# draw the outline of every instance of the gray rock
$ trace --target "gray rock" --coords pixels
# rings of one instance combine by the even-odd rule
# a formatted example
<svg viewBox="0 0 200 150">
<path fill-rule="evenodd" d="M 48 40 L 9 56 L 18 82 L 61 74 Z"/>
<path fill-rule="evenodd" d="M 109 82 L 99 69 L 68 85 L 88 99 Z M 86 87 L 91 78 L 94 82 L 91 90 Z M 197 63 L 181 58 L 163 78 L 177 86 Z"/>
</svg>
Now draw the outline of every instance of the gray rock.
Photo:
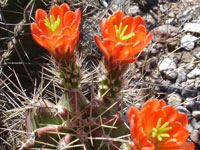
<svg viewBox="0 0 200 150">
<path fill-rule="evenodd" d="M 176 107 L 181 105 L 182 100 L 180 96 L 180 95 L 172 93 L 173 94 L 170 94 L 167 98 L 168 104 L 173 106 Z"/>
<path fill-rule="evenodd" d="M 153 34 L 152 41 L 160 41 L 167 40 L 171 35 L 172 37 L 172 34 L 176 33 L 178 29 L 177 27 L 169 25 L 162 25 L 160 26 L 159 26 L 155 28 L 152 30 Z"/>
<path fill-rule="evenodd" d="M 181 62 L 188 63 L 190 63 L 193 57 L 194 56 L 190 53 L 192 52 L 186 52 L 184 51 L 181 58 Z"/>
<path fill-rule="evenodd" d="M 182 106 L 179 106 L 175 108 L 177 109 L 177 110 L 183 113 L 187 114 L 188 118 L 192 117 L 191 116 L 191 115 L 190 111 L 186 109 L 186 108 Z"/>
<path fill-rule="evenodd" d="M 167 41 L 167 45 L 168 51 L 173 51 L 176 47 L 178 45 L 178 41 L 177 40 L 173 38 L 169 38 Z"/>
<path fill-rule="evenodd" d="M 141 52 L 139 56 L 139 58 L 143 58 L 142 59 L 146 58 L 149 52 L 149 49 L 148 48 L 144 48 Z"/>
<path fill-rule="evenodd" d="M 192 110 L 194 111 L 198 110 L 196 111 L 200 110 L 200 101 L 194 101 L 192 106 Z"/>
<path fill-rule="evenodd" d="M 165 77 L 166 78 L 170 80 L 173 80 L 177 78 L 177 72 L 174 70 L 166 70 L 168 71 L 163 71 L 163 73 Z"/>
<path fill-rule="evenodd" d="M 108 4 L 106 0 L 99 0 L 100 4 L 106 8 L 108 7 Z"/>
<path fill-rule="evenodd" d="M 200 131 L 199 130 L 196 130 L 192 131 L 192 132 L 190 137 L 193 142 L 200 146 Z"/>
<path fill-rule="evenodd" d="M 195 68 L 195 64 L 193 63 L 189 63 L 188 65 L 187 63 L 186 69 L 187 71 L 191 71 Z"/>
<path fill-rule="evenodd" d="M 196 78 L 195 81 L 195 86 L 199 92 L 200 90 L 200 78 Z"/>
<path fill-rule="evenodd" d="M 187 74 L 187 77 L 191 79 L 193 79 L 197 77 L 200 77 L 200 69 L 196 68 L 194 69 L 190 72 Z"/>
<path fill-rule="evenodd" d="M 128 7 L 127 7 L 126 11 L 127 15 L 132 16 L 134 16 L 141 13 L 141 12 L 138 6 L 136 5 Z"/>
<path fill-rule="evenodd" d="M 158 81 L 155 81 L 155 85 L 156 85 L 154 90 L 157 92 L 166 92 L 169 84 L 170 83 L 164 80 L 162 82 Z"/>
<path fill-rule="evenodd" d="M 197 92 L 196 88 L 195 88 L 191 86 L 186 86 L 181 92 L 181 96 L 184 98 L 188 98 L 189 97 L 193 98 L 197 96 Z"/>
<path fill-rule="evenodd" d="M 194 88 L 195 83 L 195 79 L 190 79 L 188 78 L 186 82 L 187 86 L 193 86 Z"/>
<path fill-rule="evenodd" d="M 179 85 L 174 84 L 170 83 L 170 84 L 167 88 L 167 93 L 169 94 L 176 93 L 180 93 L 180 90 Z"/>
<path fill-rule="evenodd" d="M 145 8 L 147 7 L 156 6 L 158 4 L 158 0 L 139 0 L 138 2 L 140 7 L 147 9 Z"/>
<path fill-rule="evenodd" d="M 159 62 L 158 64 L 159 70 L 163 76 L 170 80 L 172 80 L 176 79 L 177 75 L 176 68 L 176 64 L 174 60 L 170 58 L 165 58 L 165 59 Z"/>
<path fill-rule="evenodd" d="M 194 103 L 194 99 L 192 98 L 186 98 L 184 102 L 183 103 L 184 106 L 189 110 L 193 110 Z"/>
<path fill-rule="evenodd" d="M 200 59 L 200 47 L 196 47 L 192 52 L 195 58 Z"/>
<path fill-rule="evenodd" d="M 189 20 L 193 18 L 194 16 L 194 14 L 196 10 L 198 7 L 199 6 L 195 6 L 193 7 L 187 8 L 184 12 L 177 16 L 180 23 L 181 22 L 187 22 L 187 20 Z M 193 2 L 193 0 L 187 0 L 189 3 L 189 1 Z M 186 24 L 185 25 L 186 27 Z"/>
<path fill-rule="evenodd" d="M 155 56 L 161 52 L 159 51 L 163 51 L 162 50 L 164 46 L 165 45 L 163 45 L 159 43 L 158 42 L 155 46 L 155 47 L 152 48 L 151 53 L 154 57 Z"/>
<path fill-rule="evenodd" d="M 177 70 L 178 74 L 176 82 L 179 83 L 186 81 L 186 77 L 187 73 L 185 69 L 183 68 L 178 68 L 178 72 Z"/>
<path fill-rule="evenodd" d="M 189 134 L 190 133 L 196 129 L 198 129 L 199 126 L 198 125 L 197 120 L 193 118 L 194 119 L 189 119 L 189 124 L 188 122 L 187 129 L 189 130 Z"/>
<path fill-rule="evenodd" d="M 184 35 L 181 39 L 181 47 L 182 47 L 189 51 L 193 50 L 195 46 L 195 42 L 198 38 L 190 34 L 186 34 L 188 35 Z"/>
<path fill-rule="evenodd" d="M 200 118 L 200 109 L 199 111 L 197 110 L 192 112 L 192 116 L 199 120 Z"/>
</svg>

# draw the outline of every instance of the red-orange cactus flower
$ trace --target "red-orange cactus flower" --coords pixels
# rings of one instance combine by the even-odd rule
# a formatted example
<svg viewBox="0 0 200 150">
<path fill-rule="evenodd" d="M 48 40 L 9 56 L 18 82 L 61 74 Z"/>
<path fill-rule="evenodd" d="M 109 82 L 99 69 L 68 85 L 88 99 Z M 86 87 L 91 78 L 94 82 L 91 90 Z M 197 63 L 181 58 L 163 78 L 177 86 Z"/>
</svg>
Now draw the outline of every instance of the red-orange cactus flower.
<svg viewBox="0 0 200 150">
<path fill-rule="evenodd" d="M 35 15 L 35 22 L 31 24 L 31 27 L 30 27 L 32 34 L 33 39 L 40 45 L 49 51 L 51 55 L 53 55 L 56 60 L 59 61 L 64 60 L 73 56 L 73 52 L 79 38 L 79 27 L 81 15 L 81 13 L 80 9 L 76 9 L 75 12 L 71 11 L 69 7 L 66 3 L 61 4 L 60 6 L 54 5 L 50 10 L 48 15 L 43 9 L 37 9 Z"/>
<path fill-rule="evenodd" d="M 148 100 L 142 107 L 140 111 L 135 107 L 130 107 L 128 111 L 127 115 L 130 125 L 130 131 L 132 139 L 131 145 L 131 149 L 134 150 L 194 150 L 194 145 L 192 142 L 188 142 L 186 141 L 189 135 L 188 131 L 185 127 L 188 121 L 187 116 L 186 114 L 179 112 L 173 107 L 169 105 L 166 105 L 165 101 L 163 100 L 154 99 L 152 100 Z"/>
<path fill-rule="evenodd" d="M 128 16 L 125 16 L 123 12 L 121 11 L 117 11 L 112 15 L 107 18 L 102 19 L 101 22 L 100 26 L 101 32 L 103 39 L 103 41 L 101 41 L 100 37 L 94 34 L 94 38 L 98 46 L 102 52 L 107 62 L 118 66 L 119 65 L 129 63 L 135 61 L 136 59 L 135 55 L 145 47 L 150 41 L 152 36 L 152 32 L 147 33 L 145 26 L 145 22 L 141 16 L 132 17 Z"/>
</svg>

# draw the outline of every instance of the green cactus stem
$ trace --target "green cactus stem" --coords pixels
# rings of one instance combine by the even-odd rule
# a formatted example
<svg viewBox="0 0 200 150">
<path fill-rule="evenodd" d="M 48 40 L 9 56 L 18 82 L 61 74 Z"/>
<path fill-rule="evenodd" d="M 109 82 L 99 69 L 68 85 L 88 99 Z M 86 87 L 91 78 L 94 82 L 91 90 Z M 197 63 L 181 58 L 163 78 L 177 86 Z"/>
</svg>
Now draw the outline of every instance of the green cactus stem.
<svg viewBox="0 0 200 150">
<path fill-rule="evenodd" d="M 124 81 L 124 74 L 126 71 L 128 67 L 128 65 L 124 65 L 122 66 L 110 67 L 106 69 L 104 69 L 104 75 L 102 75 L 99 79 L 99 83 L 98 81 L 99 87 L 99 96 L 101 97 L 101 101 L 108 105 L 109 107 L 112 104 L 119 95 L 119 94 L 123 87 Z"/>
<path fill-rule="evenodd" d="M 62 106 L 63 107 L 70 112 L 75 112 L 79 111 L 79 112 L 86 107 L 87 104 L 89 103 L 87 99 L 79 90 L 80 89 L 73 89 L 69 91 L 66 90 L 63 94 L 58 104 L 58 106 Z"/>
<path fill-rule="evenodd" d="M 79 85 L 81 80 L 80 65 L 74 60 L 76 59 L 68 61 L 67 61 L 64 63 L 63 63 L 59 66 L 60 70 L 60 78 L 62 79 L 62 83 L 65 88 L 65 89 L 69 90 L 74 89 L 78 89 L 79 87 Z"/>
</svg>

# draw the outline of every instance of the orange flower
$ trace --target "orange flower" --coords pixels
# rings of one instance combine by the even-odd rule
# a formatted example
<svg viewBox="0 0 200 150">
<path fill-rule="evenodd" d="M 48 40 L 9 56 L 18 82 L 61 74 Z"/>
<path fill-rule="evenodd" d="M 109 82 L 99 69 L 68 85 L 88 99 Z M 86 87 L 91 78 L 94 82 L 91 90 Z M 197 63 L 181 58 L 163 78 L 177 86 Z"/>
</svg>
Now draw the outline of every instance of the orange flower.
<svg viewBox="0 0 200 150">
<path fill-rule="evenodd" d="M 165 101 L 163 100 L 154 99 L 152 100 L 148 100 L 142 107 L 140 112 L 136 107 L 130 107 L 128 111 L 127 115 L 130 125 L 130 131 L 132 139 L 131 146 L 132 150 L 194 150 L 194 144 L 191 142 L 186 142 L 187 139 L 189 135 L 188 131 L 185 127 L 188 121 L 187 116 L 186 114 L 179 112 L 173 107 L 169 105 L 166 105 Z"/>
<path fill-rule="evenodd" d="M 40 45 L 49 51 L 54 57 L 58 62 L 62 60 L 66 60 L 67 59 L 72 58 L 74 49 L 78 41 L 79 37 L 79 32 L 78 28 L 80 23 L 81 13 L 80 9 L 76 9 L 75 12 L 71 11 L 69 7 L 66 3 L 63 3 L 63 4 L 59 6 L 55 5 L 51 8 L 48 15 L 47 14 L 43 9 L 37 9 L 35 14 L 35 18 L 36 22 L 32 23 L 30 28 L 31 30 L 33 39 Z"/>
<path fill-rule="evenodd" d="M 94 35 L 94 38 L 98 46 L 102 52 L 105 58 L 105 61 L 110 62 L 118 66 L 119 65 L 132 62 L 136 60 L 136 59 L 135 55 L 140 51 L 150 42 L 152 35 L 152 33 L 147 34 L 146 28 L 145 27 L 145 23 L 142 17 L 140 16 L 133 17 L 127 16 L 126 17 L 122 11 L 117 11 L 112 15 L 107 18 L 102 19 L 101 22 L 100 26 L 101 32 L 103 38 L 103 42 L 97 35 Z"/>
</svg>

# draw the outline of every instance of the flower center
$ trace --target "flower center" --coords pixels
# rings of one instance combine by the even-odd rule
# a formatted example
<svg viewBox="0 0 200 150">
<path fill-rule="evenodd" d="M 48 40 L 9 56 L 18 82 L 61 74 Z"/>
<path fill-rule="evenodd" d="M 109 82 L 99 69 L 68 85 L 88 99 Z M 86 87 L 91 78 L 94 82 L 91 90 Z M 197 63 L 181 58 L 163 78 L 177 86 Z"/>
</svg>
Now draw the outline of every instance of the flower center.
<svg viewBox="0 0 200 150">
<path fill-rule="evenodd" d="M 115 29 L 116 35 L 118 39 L 118 40 L 123 41 L 121 40 L 126 40 L 134 36 L 135 34 L 134 33 L 130 33 L 126 35 L 123 34 L 126 32 L 126 31 L 128 27 L 128 25 L 125 25 L 123 29 L 122 28 L 123 24 L 121 21 L 118 29 L 117 25 L 115 25 Z"/>
<path fill-rule="evenodd" d="M 49 20 L 47 16 L 44 20 L 45 22 L 45 26 L 46 26 L 53 32 L 55 32 L 58 27 L 60 23 L 60 17 L 58 16 L 56 21 L 54 15 L 50 15 L 50 19 Z"/>
<path fill-rule="evenodd" d="M 163 133 L 166 132 L 172 129 L 173 128 L 169 126 L 168 128 L 169 122 L 165 122 L 161 127 L 162 119 L 163 118 L 159 118 L 157 122 L 156 128 L 153 128 L 152 137 L 155 138 L 155 137 L 159 140 L 157 141 L 162 141 L 162 138 L 165 137 L 169 137 L 171 136 L 167 133 Z"/>
</svg>

